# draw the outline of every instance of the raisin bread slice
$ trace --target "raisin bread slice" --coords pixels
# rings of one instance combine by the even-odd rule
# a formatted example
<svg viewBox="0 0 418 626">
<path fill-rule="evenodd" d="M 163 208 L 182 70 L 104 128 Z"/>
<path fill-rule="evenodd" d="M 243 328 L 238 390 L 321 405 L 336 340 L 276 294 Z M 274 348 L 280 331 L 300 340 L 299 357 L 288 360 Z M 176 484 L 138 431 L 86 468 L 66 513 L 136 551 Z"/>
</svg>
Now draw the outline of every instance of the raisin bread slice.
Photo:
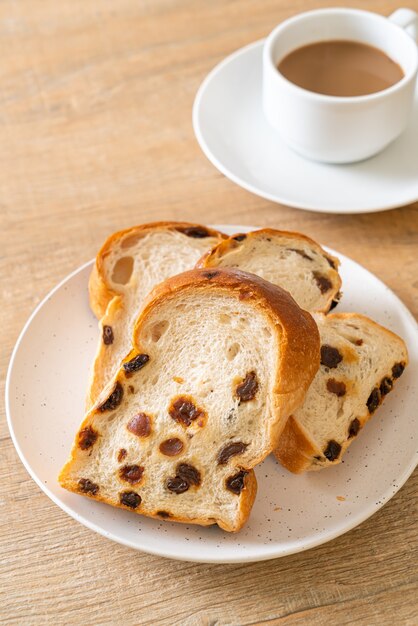
<svg viewBox="0 0 418 626">
<path fill-rule="evenodd" d="M 321 338 L 321 366 L 306 396 L 303 404 L 288 420 L 275 453 L 278 460 L 289 470 L 296 473 L 324 468 L 339 463 L 345 451 L 389 392 L 403 371 L 408 361 L 407 349 L 403 340 L 393 333 L 364 316 L 352 313 L 315 315 Z"/>
<path fill-rule="evenodd" d="M 287 417 L 301 402 L 319 366 L 319 335 L 313 318 L 299 307 L 287 292 L 252 275 L 232 270 L 193 270 L 171 278 L 156 288 L 141 313 L 134 328 L 133 348 L 94 406 L 87 414 L 77 434 L 70 458 L 59 476 L 61 485 L 71 491 L 152 517 L 205 525 L 216 523 L 227 532 L 239 530 L 249 515 L 256 492 L 256 481 L 252 469 L 276 446 Z"/>
<path fill-rule="evenodd" d="M 134 227 L 115 233 L 109 237 L 99 252 L 90 279 L 89 287 L 91 307 L 100 321 L 100 338 L 91 378 L 87 402 L 87 407 L 92 405 L 103 388 L 115 373 L 122 359 L 130 351 L 133 324 L 146 297 L 153 287 L 168 277 L 192 268 L 201 255 L 225 236 L 215 230 L 196 224 L 176 222 L 157 222 Z"/>
<path fill-rule="evenodd" d="M 341 279 L 338 272 L 339 260 L 327 253 L 313 240 L 299 233 L 281 231 L 268 228 L 248 233 L 235 235 L 219 243 L 198 262 L 197 267 L 232 267 L 253 273 L 287 290 L 301 307 L 308 311 L 326 312 L 337 304 L 340 297 Z"/>
</svg>

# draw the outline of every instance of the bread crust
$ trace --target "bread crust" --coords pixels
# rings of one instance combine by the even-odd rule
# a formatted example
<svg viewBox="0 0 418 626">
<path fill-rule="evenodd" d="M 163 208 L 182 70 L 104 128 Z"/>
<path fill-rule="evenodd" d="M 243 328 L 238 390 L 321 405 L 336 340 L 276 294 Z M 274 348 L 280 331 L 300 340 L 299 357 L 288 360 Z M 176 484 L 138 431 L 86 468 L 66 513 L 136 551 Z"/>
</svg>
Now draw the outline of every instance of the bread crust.
<svg viewBox="0 0 418 626">
<path fill-rule="evenodd" d="M 262 235 L 277 237 L 281 236 L 295 238 L 307 243 L 321 255 L 327 258 L 330 265 L 329 272 L 332 276 L 332 288 L 329 292 L 328 297 L 324 306 L 319 312 L 328 312 L 332 306 L 336 304 L 341 296 L 340 291 L 342 282 L 338 270 L 340 263 L 339 259 L 327 252 L 316 242 L 307 236 L 298 232 L 288 231 L 283 231 L 276 229 L 268 228 L 264 228 L 246 233 L 237 233 L 222 241 L 202 256 L 196 265 L 197 268 L 202 268 L 217 267 L 220 259 L 227 253 L 241 245 L 241 241 L 237 241 L 237 237 L 244 237 L 247 242 L 252 239 L 256 240 Z"/>
<path fill-rule="evenodd" d="M 309 469 L 312 464 L 312 460 L 315 455 L 322 455 L 322 451 L 312 442 L 308 434 L 294 417 L 291 415 L 287 421 L 274 453 L 277 460 L 287 469 L 293 473 L 301 473 Z"/>
<path fill-rule="evenodd" d="M 206 525 L 216 523 L 225 530 L 231 532 L 238 531 L 244 524 L 250 512 L 255 498 L 257 487 L 256 479 L 252 468 L 264 459 L 276 445 L 289 413 L 299 406 L 319 366 L 319 347 L 320 343 L 318 329 L 311 315 L 301 310 L 288 293 L 256 276 L 239 271 L 221 269 L 213 271 L 194 269 L 166 280 L 152 291 L 134 327 L 132 352 L 125 358 L 124 363 L 142 350 L 138 337 L 148 317 L 159 304 L 171 298 L 180 291 L 188 289 L 194 292 L 201 290 L 215 290 L 233 295 L 238 299 L 247 301 L 262 311 L 280 334 L 281 359 L 271 394 L 273 399 L 271 427 L 269 431 L 268 446 L 255 457 L 245 466 L 235 466 L 248 472 L 245 477 L 244 488 L 240 494 L 239 511 L 234 524 L 229 524 L 225 519 L 201 518 L 192 519 L 170 516 L 169 521 L 176 521 Z M 69 460 L 59 474 L 60 485 L 73 492 L 80 493 L 77 481 L 71 477 L 71 468 L 77 461 L 79 450 L 74 442 Z M 122 364 L 117 374 L 104 389 L 93 408 L 89 411 L 80 427 L 82 429 L 90 425 L 93 416 L 98 413 L 100 405 L 107 397 L 117 381 L 126 385 Z M 125 507 L 98 494 L 93 498 L 115 506 Z M 156 513 L 139 511 L 141 514 L 162 519 Z"/>
<path fill-rule="evenodd" d="M 106 380 L 105 376 L 106 346 L 104 345 L 102 340 L 99 340 L 96 354 L 92 365 L 90 377 L 90 382 L 87 393 L 85 406 L 86 410 L 93 406 L 100 394 L 103 388 L 103 381 Z M 123 297 L 118 295 L 112 297 L 107 306 L 106 311 L 106 317 L 114 320 L 118 319 L 119 315 L 123 314 Z M 102 320 L 99 324 L 101 335 L 102 333 L 103 323 Z"/>
<path fill-rule="evenodd" d="M 408 358 L 408 354 L 407 347 L 405 343 L 401 337 L 395 333 L 363 314 L 358 313 L 344 312 L 340 312 L 336 313 L 331 313 L 326 316 L 327 319 L 353 320 L 360 320 L 366 323 L 379 329 L 379 331 L 383 332 L 393 339 L 400 341 L 403 345 L 404 349 L 406 353 L 406 365 L 409 361 Z"/>
<path fill-rule="evenodd" d="M 339 464 L 343 457 L 346 450 L 355 439 L 352 438 L 340 443 L 341 449 L 338 459 L 331 461 L 324 459 L 323 452 L 315 443 L 304 428 L 292 415 L 287 422 L 282 435 L 274 452 L 276 459 L 291 472 L 296 473 L 307 471 L 314 471 Z M 345 321 L 361 321 L 377 328 L 387 336 L 402 343 L 405 354 L 405 367 L 408 363 L 408 352 L 404 341 L 396 334 L 364 315 L 355 313 L 332 313 L 325 317 L 330 320 L 335 319 Z M 372 416 L 365 405 L 364 412 L 356 415 L 362 429 Z M 320 461 L 314 457 L 319 456 Z"/>
<path fill-rule="evenodd" d="M 97 254 L 93 269 L 89 279 L 89 289 L 90 305 L 97 318 L 101 319 L 105 313 L 109 303 L 114 296 L 119 295 L 117 291 L 111 288 L 106 281 L 105 275 L 103 267 L 105 259 L 112 247 L 118 240 L 128 235 L 133 236 L 143 237 L 151 231 L 176 230 L 180 230 L 186 228 L 203 228 L 200 224 L 184 222 L 166 221 L 158 221 L 134 226 L 114 233 L 109 236 Z M 226 235 L 214 229 L 204 226 L 210 236 L 219 238 L 220 240 L 226 238 Z"/>
</svg>

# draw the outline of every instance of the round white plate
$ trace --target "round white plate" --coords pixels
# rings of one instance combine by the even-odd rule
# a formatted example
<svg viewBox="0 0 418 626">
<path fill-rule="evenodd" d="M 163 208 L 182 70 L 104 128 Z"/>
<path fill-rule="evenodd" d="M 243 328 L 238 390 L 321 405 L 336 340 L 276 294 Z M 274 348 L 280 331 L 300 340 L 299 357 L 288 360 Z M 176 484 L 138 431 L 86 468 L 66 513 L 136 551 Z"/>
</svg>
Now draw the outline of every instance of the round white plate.
<svg viewBox="0 0 418 626">
<path fill-rule="evenodd" d="M 130 547 L 171 558 L 205 562 L 239 562 L 263 560 L 290 554 L 321 544 L 349 530 L 370 516 L 394 495 L 412 472 L 417 461 L 418 415 L 416 408 L 418 397 L 418 330 L 412 315 L 394 294 L 372 274 L 348 258 L 340 256 L 344 296 L 339 308 L 367 314 L 401 335 L 409 346 L 411 363 L 384 404 L 346 454 L 342 464 L 324 471 L 297 476 L 289 473 L 270 458 L 256 468 L 258 495 L 248 523 L 239 534 L 229 534 L 216 527 L 202 527 L 156 521 L 67 492 L 58 485 L 57 476 L 69 453 L 74 436 L 83 416 L 89 368 L 95 352 L 98 335 L 97 322 L 89 308 L 87 286 L 92 263 L 82 266 L 56 287 L 37 308 L 24 327 L 13 353 L 6 382 L 6 406 L 10 432 L 21 459 L 31 476 L 51 499 L 76 520 L 107 537 Z M 248 228 L 236 226 L 217 226 L 226 233 L 245 232 Z"/>
<path fill-rule="evenodd" d="M 353 165 L 332 165 L 317 163 L 303 158 L 291 150 L 264 118 L 261 103 L 262 40 L 238 50 L 215 67 L 203 82 L 196 96 L 193 111 L 193 124 L 195 133 L 202 150 L 215 167 L 234 182 L 251 192 L 267 199 L 296 208 L 333 213 L 359 213 L 385 210 L 418 201 L 418 86 L 412 119 L 408 127 L 401 137 L 380 154 L 368 160 Z"/>
</svg>

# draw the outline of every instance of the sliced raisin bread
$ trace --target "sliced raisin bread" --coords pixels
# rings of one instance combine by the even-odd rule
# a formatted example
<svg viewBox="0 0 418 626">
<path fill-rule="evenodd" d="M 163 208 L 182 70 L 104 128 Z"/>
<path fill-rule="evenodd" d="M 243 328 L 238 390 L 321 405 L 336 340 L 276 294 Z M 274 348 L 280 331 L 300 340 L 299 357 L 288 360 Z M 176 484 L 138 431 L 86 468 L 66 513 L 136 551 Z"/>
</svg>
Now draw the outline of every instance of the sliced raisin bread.
<svg viewBox="0 0 418 626">
<path fill-rule="evenodd" d="M 345 451 L 392 388 L 396 380 L 402 373 L 408 361 L 407 349 L 401 338 L 364 316 L 352 313 L 342 313 L 325 316 L 318 314 L 314 316 L 317 322 L 321 339 L 321 366 L 306 396 L 303 404 L 288 420 L 275 453 L 278 460 L 289 470 L 296 473 L 324 468 L 340 462 Z"/>
<path fill-rule="evenodd" d="M 130 351 L 133 324 L 146 297 L 153 287 L 168 277 L 192 268 L 203 253 L 225 237 L 219 232 L 197 224 L 170 222 L 157 222 L 134 227 L 111 235 L 100 250 L 90 280 L 89 287 L 91 307 L 100 321 L 101 336 L 96 357 L 94 362 L 87 402 L 87 406 L 91 406 L 105 385 L 115 373 L 122 359 Z"/>
<path fill-rule="evenodd" d="M 257 275 L 287 290 L 301 307 L 308 311 L 326 312 L 338 303 L 340 296 L 341 279 L 338 272 L 339 260 L 323 250 L 316 242 L 302 234 L 271 229 L 266 229 L 235 235 L 219 243 L 198 262 L 197 267 L 228 267 L 237 268 Z"/>
<path fill-rule="evenodd" d="M 61 485 L 71 491 L 152 517 L 205 525 L 216 523 L 227 532 L 239 530 L 248 516 L 256 493 L 256 481 L 252 469 L 276 446 L 288 415 L 299 406 L 319 366 L 319 335 L 313 318 L 299 307 L 287 292 L 253 275 L 231 270 L 193 270 L 169 279 L 155 289 L 139 317 L 134 329 L 132 350 L 84 420 L 77 434 L 70 458 L 59 477 Z"/>
</svg>

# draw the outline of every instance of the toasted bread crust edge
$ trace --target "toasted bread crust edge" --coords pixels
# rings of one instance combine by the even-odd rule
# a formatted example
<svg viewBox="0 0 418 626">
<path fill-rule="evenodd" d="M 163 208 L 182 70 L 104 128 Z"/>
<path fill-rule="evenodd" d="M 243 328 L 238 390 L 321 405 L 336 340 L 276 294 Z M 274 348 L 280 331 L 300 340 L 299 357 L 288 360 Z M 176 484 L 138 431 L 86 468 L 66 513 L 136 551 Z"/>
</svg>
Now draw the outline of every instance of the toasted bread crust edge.
<svg viewBox="0 0 418 626">
<path fill-rule="evenodd" d="M 337 465 L 341 462 L 345 452 L 351 443 L 357 438 L 353 437 L 344 442 L 340 442 L 341 450 L 339 457 L 335 461 L 323 460 L 323 452 L 316 444 L 305 430 L 292 415 L 287 422 L 277 447 L 274 452 L 274 456 L 285 468 L 294 473 L 301 473 L 305 471 L 314 471 Z M 360 320 L 379 328 L 379 331 L 383 331 L 388 334 L 391 338 L 400 342 L 405 352 L 405 367 L 409 363 L 407 347 L 402 338 L 364 315 L 355 313 L 336 313 L 327 315 L 327 319 L 356 320 Z M 356 416 L 360 423 L 360 431 L 372 416 L 365 405 L 364 414 Z M 315 456 L 321 456 L 321 462 L 314 459 Z M 386 396 L 381 401 L 382 404 Z"/>
<path fill-rule="evenodd" d="M 319 366 L 319 335 L 317 327 L 311 315 L 301 310 L 288 293 L 256 276 L 239 271 L 227 270 L 208 271 L 195 269 L 173 277 L 156 287 L 151 293 L 135 325 L 133 336 L 133 349 L 126 359 L 141 351 L 141 347 L 136 338 L 148 315 L 158 303 L 185 289 L 211 289 L 228 292 L 257 306 L 266 314 L 281 333 L 281 363 L 272 393 L 276 400 L 273 409 L 276 413 L 270 432 L 270 446 L 251 462 L 251 466 L 241 468 L 248 471 L 245 481 L 245 486 L 240 495 L 239 516 L 234 525 L 229 525 L 225 520 L 209 518 L 183 519 L 172 516 L 168 520 L 206 525 L 216 523 L 223 529 L 230 532 L 238 531 L 245 523 L 249 515 L 256 495 L 257 487 L 256 479 L 252 468 L 264 459 L 276 445 L 289 413 L 300 404 Z M 69 477 L 72 464 L 76 459 L 77 448 L 75 442 L 69 459 L 61 471 L 58 479 L 61 486 L 76 493 L 80 493 L 77 483 Z M 80 428 L 87 426 L 91 418 L 98 410 L 101 402 L 113 387 L 116 381 L 124 382 L 122 366 L 114 378 L 108 384 L 94 406 L 87 414 Z M 98 494 L 93 499 L 117 506 L 121 506 L 116 502 L 112 502 Z M 137 511 L 147 516 L 161 518 L 153 513 Z"/>
<path fill-rule="evenodd" d="M 89 280 L 89 291 L 90 305 L 94 313 L 98 319 L 102 318 L 111 299 L 115 296 L 119 294 L 108 285 L 105 279 L 105 275 L 103 270 L 104 260 L 112 246 L 117 240 L 129 235 L 137 235 L 141 237 L 145 236 L 148 232 L 158 230 L 178 230 L 184 228 L 203 228 L 208 231 L 208 236 L 217 237 L 220 241 L 228 236 L 214 229 L 195 223 L 168 221 L 159 221 L 139 225 L 115 232 L 108 237 L 98 253 Z"/>
<path fill-rule="evenodd" d="M 320 254 L 326 258 L 330 264 L 330 270 L 333 274 L 333 289 L 329 290 L 329 295 L 325 305 L 319 312 L 327 313 L 334 303 L 338 303 L 342 282 L 338 270 L 340 263 L 339 259 L 326 252 L 316 241 L 305 235 L 297 232 L 289 231 L 282 231 L 277 229 L 266 228 L 244 233 L 238 233 L 223 240 L 202 256 L 195 266 L 197 268 L 204 268 L 217 267 L 217 261 L 225 254 L 242 244 L 236 238 L 242 236 L 246 239 L 256 239 L 261 235 L 294 237 L 306 242 Z"/>
</svg>

